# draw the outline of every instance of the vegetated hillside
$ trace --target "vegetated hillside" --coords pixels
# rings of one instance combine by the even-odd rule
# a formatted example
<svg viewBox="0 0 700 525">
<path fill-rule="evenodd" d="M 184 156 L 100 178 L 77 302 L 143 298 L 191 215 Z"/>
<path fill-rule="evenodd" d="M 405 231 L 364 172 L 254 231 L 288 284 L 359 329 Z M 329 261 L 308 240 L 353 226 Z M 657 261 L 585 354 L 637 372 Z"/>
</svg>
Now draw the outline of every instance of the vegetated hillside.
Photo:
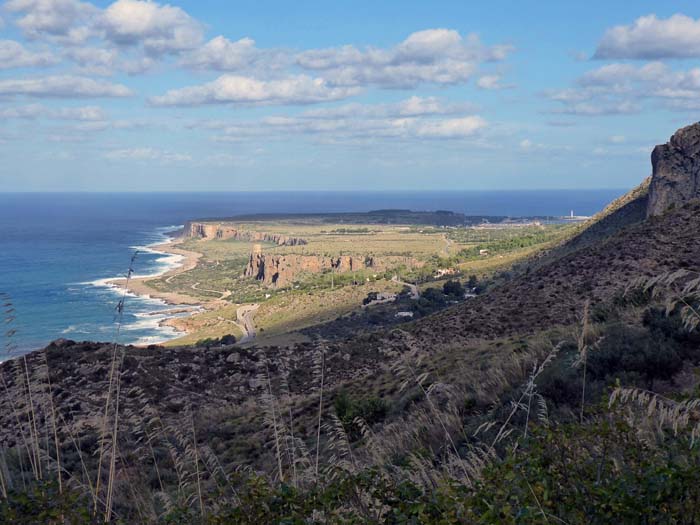
<svg viewBox="0 0 700 525">
<path fill-rule="evenodd" d="M 624 292 L 625 287 L 634 279 L 680 268 L 697 267 L 700 256 L 700 244 L 697 239 L 700 228 L 700 203 L 694 202 L 657 218 L 625 227 L 615 234 L 572 251 L 568 245 L 558 248 L 566 254 L 560 257 L 553 256 L 553 261 L 531 271 L 527 271 L 482 296 L 417 323 L 415 327 L 416 333 L 433 341 L 452 341 L 459 339 L 501 337 L 505 335 L 531 333 L 557 325 L 567 325 L 575 322 L 584 302 L 607 303 Z M 606 219 L 614 222 L 617 213 L 626 215 L 629 209 L 626 205 Z M 637 207 L 640 201 L 632 201 L 631 206 Z M 571 241 L 575 247 L 580 236 Z"/>
<path fill-rule="evenodd" d="M 640 223 L 646 218 L 646 211 L 648 203 L 648 192 L 651 178 L 647 178 L 636 188 L 610 203 L 606 208 L 594 216 L 588 223 L 584 224 L 581 232 L 567 243 L 566 250 L 577 249 L 587 245 L 604 239 L 628 226 Z"/>
<path fill-rule="evenodd" d="M 696 522 L 700 519 L 700 455 L 694 438 L 700 433 L 698 390 L 700 302 L 700 201 L 673 202 L 673 208 L 641 221 L 639 213 L 644 196 L 632 194 L 615 205 L 580 235 L 478 297 L 395 330 L 337 341 L 300 344 L 284 348 L 240 349 L 233 345 L 218 347 L 124 349 L 105 344 L 61 342 L 0 367 L 5 392 L 0 401 L 0 438 L 5 478 L 13 471 L 15 490 L 45 473 L 64 473 L 65 493 L 39 483 L 37 491 L 0 501 L 0 517 L 12 520 L 49 507 L 60 517 L 75 508 L 70 497 L 85 502 L 98 518 L 177 523 L 585 523 Z"/>
</svg>

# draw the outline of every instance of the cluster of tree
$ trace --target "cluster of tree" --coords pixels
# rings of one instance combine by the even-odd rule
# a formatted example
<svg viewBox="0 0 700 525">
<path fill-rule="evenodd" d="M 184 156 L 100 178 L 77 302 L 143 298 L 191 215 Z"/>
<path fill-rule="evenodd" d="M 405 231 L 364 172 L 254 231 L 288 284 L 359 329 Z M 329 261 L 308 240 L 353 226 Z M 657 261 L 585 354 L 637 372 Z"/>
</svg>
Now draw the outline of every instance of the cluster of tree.
<svg viewBox="0 0 700 525">
<path fill-rule="evenodd" d="M 219 338 L 208 338 L 202 339 L 197 341 L 194 346 L 201 347 L 209 348 L 213 347 L 226 346 L 234 345 L 237 341 L 236 337 L 232 334 L 228 334 L 223 336 Z"/>
</svg>

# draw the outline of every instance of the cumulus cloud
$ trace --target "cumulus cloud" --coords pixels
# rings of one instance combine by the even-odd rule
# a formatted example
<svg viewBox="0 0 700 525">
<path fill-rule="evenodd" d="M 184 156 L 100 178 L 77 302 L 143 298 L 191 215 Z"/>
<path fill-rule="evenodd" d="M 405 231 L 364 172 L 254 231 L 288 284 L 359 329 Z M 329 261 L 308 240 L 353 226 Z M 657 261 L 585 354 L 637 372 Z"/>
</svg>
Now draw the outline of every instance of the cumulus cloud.
<svg viewBox="0 0 700 525">
<path fill-rule="evenodd" d="M 307 104 L 338 100 L 359 93 L 356 88 L 331 87 L 324 79 L 300 75 L 277 80 L 265 81 L 243 76 L 231 75 L 222 75 L 214 81 L 201 85 L 172 90 L 161 96 L 157 96 L 150 99 L 151 104 L 158 106 L 194 106 L 210 104 Z"/>
<path fill-rule="evenodd" d="M 34 53 L 29 51 L 18 42 L 10 40 L 0 40 L 0 69 L 4 69 L 26 67 L 44 67 L 56 64 L 58 60 L 52 53 Z"/>
<path fill-rule="evenodd" d="M 190 154 L 177 153 L 150 147 L 143 147 L 141 148 L 134 148 L 118 149 L 109 151 L 104 154 L 105 158 L 112 161 L 137 161 L 146 162 L 153 161 L 163 163 L 170 163 L 189 162 L 193 160 Z"/>
<path fill-rule="evenodd" d="M 27 37 L 32 39 L 45 38 L 55 41 L 68 44 L 75 44 L 82 43 L 93 34 L 92 24 L 101 11 L 93 4 L 76 0 L 9 0 L 5 5 L 5 9 L 12 13 L 20 15 L 16 22 Z"/>
<path fill-rule="evenodd" d="M 142 0 L 117 0 L 103 10 L 90 3 L 73 0 L 10 0 L 4 5 L 8 11 L 18 15 L 17 24 L 28 38 L 37 39 L 41 38 L 64 45 L 74 45 L 83 44 L 91 38 L 102 39 L 106 44 L 128 47 L 140 47 L 149 55 L 155 56 L 193 49 L 201 44 L 203 37 L 203 26 L 179 7 Z"/>
<path fill-rule="evenodd" d="M 323 76 L 333 85 L 346 86 L 375 85 L 386 88 L 412 88 L 424 83 L 447 85 L 463 83 L 472 78 L 481 62 L 503 60 L 513 48 L 509 46 L 498 46 L 488 47 L 482 44 L 476 35 L 469 35 L 464 39 L 457 31 L 446 29 L 428 29 L 411 34 L 403 42 L 389 49 L 370 48 L 362 49 L 349 45 L 336 48 L 305 51 L 297 55 L 296 61 L 299 66 L 305 69 L 323 72 Z"/>
<path fill-rule="evenodd" d="M 655 14 L 637 18 L 632 25 L 622 25 L 611 28 L 605 33 L 597 47 L 594 58 L 601 59 L 649 59 L 653 60 L 667 58 L 695 58 L 700 57 L 700 21 L 681 14 L 674 15 L 667 19 L 659 19 Z"/>
<path fill-rule="evenodd" d="M 156 55 L 192 49 L 199 45 L 203 38 L 203 29 L 200 23 L 191 17 L 181 8 L 168 5 L 162 5 L 155 2 L 138 0 L 117 0 L 104 11 L 99 22 L 99 27 L 104 31 L 106 39 L 120 45 L 130 46 L 141 45 L 147 53 Z"/>
<path fill-rule="evenodd" d="M 58 120 L 68 120 L 88 122 L 104 121 L 107 117 L 101 107 L 95 106 L 72 107 L 62 108 L 49 108 L 39 104 L 32 104 L 23 106 L 4 108 L 0 110 L 0 119 L 16 118 L 19 119 L 33 119 L 44 118 Z"/>
<path fill-rule="evenodd" d="M 54 76 L 18 79 L 0 79 L 0 96 L 22 96 L 42 98 L 91 98 L 114 97 L 127 97 L 133 93 L 125 86 L 78 76 L 62 75 L 64 76 Z"/>
<path fill-rule="evenodd" d="M 688 106 L 689 102 L 700 100 L 700 67 L 684 71 L 674 71 L 666 64 L 659 62 L 652 62 L 641 66 L 624 63 L 615 63 L 606 65 L 586 73 L 577 80 L 576 87 L 545 92 L 547 97 L 562 104 L 563 108 L 553 112 L 587 115 L 629 114 L 641 111 L 642 107 L 641 102 L 648 100 L 655 100 L 672 109 L 677 107 Z"/>
<path fill-rule="evenodd" d="M 208 42 L 200 48 L 192 52 L 183 59 L 183 64 L 194 68 L 224 71 L 240 70 L 248 67 L 255 59 L 259 53 L 255 46 L 255 41 L 249 38 L 244 38 L 237 41 L 233 42 L 222 36 L 218 36 Z"/>
<path fill-rule="evenodd" d="M 69 60 L 77 65 L 79 73 L 106 76 L 110 76 L 118 72 L 123 72 L 131 75 L 141 73 L 149 69 L 155 64 L 155 60 L 151 57 L 145 56 L 129 59 L 125 58 L 115 49 L 109 49 L 94 47 L 73 47 L 66 50 L 63 55 L 65 59 Z"/>
<path fill-rule="evenodd" d="M 202 46 L 184 55 L 181 64 L 192 69 L 220 71 L 243 71 L 255 69 L 268 73 L 272 70 L 277 70 L 291 63 L 291 58 L 288 52 L 282 50 L 266 49 L 257 48 L 254 40 L 250 38 L 243 38 L 233 42 L 223 36 L 217 36 Z"/>
</svg>

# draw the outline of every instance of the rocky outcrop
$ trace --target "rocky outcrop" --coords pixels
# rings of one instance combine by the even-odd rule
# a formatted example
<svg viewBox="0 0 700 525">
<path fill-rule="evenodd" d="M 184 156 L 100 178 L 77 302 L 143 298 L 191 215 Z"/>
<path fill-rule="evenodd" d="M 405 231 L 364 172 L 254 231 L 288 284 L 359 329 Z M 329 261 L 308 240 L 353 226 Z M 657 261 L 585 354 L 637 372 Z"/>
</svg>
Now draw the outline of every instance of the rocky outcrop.
<svg viewBox="0 0 700 525">
<path fill-rule="evenodd" d="M 678 130 L 671 138 L 667 144 L 655 146 L 651 158 L 653 170 L 649 193 L 649 198 L 647 208 L 647 217 L 659 215 L 670 208 L 682 205 L 692 199 L 700 198 L 700 122 Z"/>
<path fill-rule="evenodd" d="M 231 225 L 203 222 L 190 222 L 185 227 L 185 236 L 190 237 L 206 239 L 215 239 L 224 240 L 229 239 L 253 242 L 267 242 L 279 245 L 290 246 L 304 245 L 308 242 L 301 238 L 272 233 L 244 230 Z"/>
<path fill-rule="evenodd" d="M 258 251 L 251 254 L 243 276 L 254 278 L 269 286 L 286 286 L 295 280 L 302 273 L 315 274 L 331 271 L 338 273 L 348 272 L 371 268 L 377 271 L 381 271 L 385 269 L 382 262 L 373 257 L 344 256 L 332 257 L 309 255 L 277 255 L 263 254 Z"/>
</svg>

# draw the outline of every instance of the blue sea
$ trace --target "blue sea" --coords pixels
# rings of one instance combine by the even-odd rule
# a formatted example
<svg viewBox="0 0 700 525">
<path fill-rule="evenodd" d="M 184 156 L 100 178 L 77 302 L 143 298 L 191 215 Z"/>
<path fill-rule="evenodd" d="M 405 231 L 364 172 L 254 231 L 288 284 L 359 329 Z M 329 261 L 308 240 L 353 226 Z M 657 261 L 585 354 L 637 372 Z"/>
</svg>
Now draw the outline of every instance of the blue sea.
<svg viewBox="0 0 700 525">
<path fill-rule="evenodd" d="M 118 290 L 107 285 L 105 281 L 126 274 L 133 251 L 140 250 L 134 267 L 136 275 L 157 275 L 178 264 L 178 257 L 155 252 L 147 247 L 167 240 L 167 234 L 191 219 L 257 213 L 337 212 L 397 208 L 417 210 L 449 210 L 474 215 L 507 215 L 511 216 L 566 215 L 572 210 L 578 215 L 592 215 L 626 190 L 605 190 L 391 192 L 249 192 L 227 193 L 0 193 L 0 291 L 8 295 L 14 309 L 14 321 L 5 325 L 6 318 L 0 319 L 1 331 L 16 330 L 10 341 L 17 353 L 38 349 L 56 339 L 112 341 L 115 333 L 115 308 L 120 296 Z M 127 296 L 120 342 L 145 344 L 175 337 L 173 330 L 157 326 L 168 306 L 159 301 L 141 297 Z M 8 339 L 0 333 L 0 360 L 7 358 L 5 349 Z"/>
</svg>

